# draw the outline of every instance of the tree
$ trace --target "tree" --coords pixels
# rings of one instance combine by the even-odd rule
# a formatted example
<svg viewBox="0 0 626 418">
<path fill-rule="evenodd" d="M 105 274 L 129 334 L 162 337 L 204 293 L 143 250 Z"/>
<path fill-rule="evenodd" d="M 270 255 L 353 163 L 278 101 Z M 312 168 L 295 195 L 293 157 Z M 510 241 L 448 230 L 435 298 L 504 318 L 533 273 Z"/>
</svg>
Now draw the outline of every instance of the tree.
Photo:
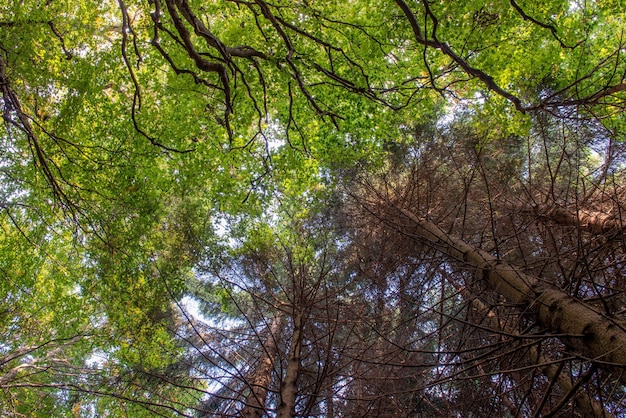
<svg viewBox="0 0 626 418">
<path fill-rule="evenodd" d="M 1 283 L 5 304 L 0 317 L 3 409 L 6 414 L 147 415 L 241 414 L 248 415 L 495 415 L 622 414 L 623 410 L 624 324 L 622 203 L 623 199 L 624 15 L 619 2 L 523 1 L 411 2 L 251 0 L 24 1 L 0 8 L 0 105 L 5 129 L 0 137 Z"/>
<path fill-rule="evenodd" d="M 517 380 L 518 370 L 530 370 L 538 359 L 537 348 L 555 358 L 539 362 L 537 370 L 546 374 L 552 383 L 545 390 L 533 383 L 528 392 L 544 390 L 546 394 L 533 405 L 530 399 L 528 413 L 540 413 L 549 400 L 554 385 L 559 386 L 564 372 L 572 375 L 566 380 L 577 384 L 561 386 L 566 392 L 563 399 L 541 413 L 552 415 L 582 392 L 579 388 L 597 373 L 617 387 L 621 386 L 623 360 L 605 357 L 617 354 L 623 345 L 617 341 L 623 336 L 611 336 L 611 329 L 622 335 L 624 328 L 619 308 L 607 301 L 616 302 L 615 281 L 621 281 L 621 272 L 614 269 L 616 260 L 622 257 L 622 244 L 615 241 L 615 229 L 589 228 L 589 222 L 565 222 L 558 218 L 534 212 L 539 230 L 528 224 L 528 212 L 520 211 L 511 214 L 511 205 L 499 203 L 519 199 L 518 189 L 530 198 L 556 199 L 561 204 L 586 200 L 587 204 L 600 205 L 594 194 L 604 189 L 597 197 L 606 198 L 605 177 L 587 176 L 579 167 L 594 164 L 593 159 L 562 151 L 560 160 L 553 163 L 547 155 L 529 156 L 528 168 L 520 166 L 521 172 L 502 176 L 499 162 L 511 157 L 500 150 L 469 150 L 475 156 L 461 156 L 473 163 L 469 172 L 456 162 L 463 149 L 462 138 L 458 138 L 454 152 L 439 147 L 439 141 L 454 135 L 473 141 L 463 126 L 443 132 L 443 136 L 425 145 L 430 151 L 409 162 L 411 168 L 398 176 L 388 175 L 378 182 L 362 178 L 351 194 L 359 208 L 352 217 L 365 217 L 358 228 L 379 228 L 402 242 L 397 246 L 417 248 L 416 252 L 435 251 L 436 256 L 424 264 L 433 263 L 457 293 L 437 295 L 442 299 L 463 296 L 465 309 L 442 310 L 450 321 L 458 321 L 465 327 L 462 335 L 489 332 L 480 339 L 463 339 L 453 351 L 480 370 L 472 379 L 489 376 L 482 355 L 502 364 L 494 373 Z M 576 399 L 578 409 L 596 417 L 619 413 L 620 407 L 595 390 L 592 399 Z M 581 360 L 584 373 L 567 368 L 564 361 Z M 546 183 L 535 178 L 535 170 L 552 172 Z M 540 219 L 560 223 L 560 227 L 541 228 Z M 562 176 L 574 162 L 578 166 L 574 176 Z M 514 414 L 526 407 L 523 403 L 518 405 L 510 399 Z M 490 218 L 491 226 L 483 221 L 485 211 Z M 549 367 L 560 363 L 558 374 Z M 468 358 L 469 347 L 477 353 Z M 570 244 L 578 254 L 568 253 Z M 509 343 L 503 351 L 500 345 L 504 341 Z M 481 352 L 482 343 L 491 349 Z M 601 344 L 595 337 L 608 338 Z M 589 351 L 602 345 L 604 349 Z M 572 145 L 562 142 L 564 148 Z"/>
</svg>

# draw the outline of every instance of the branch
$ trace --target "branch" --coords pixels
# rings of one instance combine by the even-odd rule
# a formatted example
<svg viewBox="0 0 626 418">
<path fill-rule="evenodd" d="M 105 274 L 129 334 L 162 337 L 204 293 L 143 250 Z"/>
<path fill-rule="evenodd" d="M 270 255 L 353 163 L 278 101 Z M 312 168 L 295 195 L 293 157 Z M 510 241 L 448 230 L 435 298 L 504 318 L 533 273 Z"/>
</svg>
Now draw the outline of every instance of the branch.
<svg viewBox="0 0 626 418">
<path fill-rule="evenodd" d="M 127 68 L 134 86 L 134 91 L 131 109 L 131 118 L 134 127 L 137 132 L 144 137 L 149 140 L 151 144 L 167 151 L 179 153 L 185 153 L 193 151 L 195 149 L 179 150 L 165 145 L 161 143 L 142 129 L 139 125 L 137 118 L 137 114 L 140 110 L 141 106 L 141 88 L 138 81 L 129 59 L 127 51 L 128 33 L 133 34 L 133 44 L 137 57 L 141 58 L 135 41 L 136 36 L 130 24 L 127 8 L 123 0 L 117 0 L 122 14 L 122 42 L 121 47 L 123 60 Z"/>
<path fill-rule="evenodd" d="M 77 207 L 71 200 L 63 189 L 51 167 L 51 163 L 59 172 L 59 169 L 49 158 L 40 143 L 37 135 L 36 135 L 30 122 L 30 117 L 24 112 L 20 101 L 16 93 L 11 87 L 10 82 L 6 74 L 6 63 L 0 54 L 0 90 L 2 94 L 4 107 L 3 120 L 7 126 L 7 130 L 10 135 L 10 126 L 14 127 L 25 134 L 29 143 L 34 151 L 33 156 L 35 162 L 40 168 L 46 180 L 52 191 L 54 197 L 75 216 Z"/>
<path fill-rule="evenodd" d="M 450 58 L 456 63 L 468 74 L 481 80 L 488 88 L 509 101 L 514 104 L 515 108 L 520 112 L 524 113 L 529 109 L 524 106 L 518 97 L 500 87 L 491 76 L 481 70 L 471 66 L 468 62 L 457 55 L 447 43 L 441 42 L 435 38 L 432 40 L 425 38 L 415 15 L 404 0 L 395 0 L 396 4 L 400 7 L 407 18 L 412 28 L 416 41 L 423 46 L 438 49 Z M 427 5 L 426 7 L 429 15 L 434 18 Z M 435 36 L 436 24 L 433 33 Z M 438 21 L 434 20 L 435 24 Z"/>
<path fill-rule="evenodd" d="M 545 29 L 550 30 L 554 38 L 558 41 L 562 48 L 570 49 L 574 49 L 580 45 L 583 41 L 579 41 L 576 45 L 572 46 L 567 45 L 559 38 L 557 30 L 553 25 L 549 25 L 541 22 L 537 20 L 525 13 L 523 9 L 517 4 L 515 0 L 510 0 L 510 3 L 517 12 L 521 15 L 524 20 L 527 20 Z"/>
</svg>

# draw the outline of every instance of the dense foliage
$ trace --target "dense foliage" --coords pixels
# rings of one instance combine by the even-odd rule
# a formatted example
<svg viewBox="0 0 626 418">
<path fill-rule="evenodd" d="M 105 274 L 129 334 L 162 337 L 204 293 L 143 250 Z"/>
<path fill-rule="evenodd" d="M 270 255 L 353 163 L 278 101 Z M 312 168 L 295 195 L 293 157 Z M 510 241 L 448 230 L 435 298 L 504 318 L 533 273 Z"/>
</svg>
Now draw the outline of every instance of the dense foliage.
<svg viewBox="0 0 626 418">
<path fill-rule="evenodd" d="M 621 1 L 504 0 L 460 2 L 433 1 L 219 0 L 23 0 L 0 6 L 0 108 L 5 126 L 0 135 L 0 389 L 0 414 L 10 416 L 605 416 L 625 414 L 626 306 L 624 219 L 624 153 L 626 82 L 624 6 Z"/>
</svg>

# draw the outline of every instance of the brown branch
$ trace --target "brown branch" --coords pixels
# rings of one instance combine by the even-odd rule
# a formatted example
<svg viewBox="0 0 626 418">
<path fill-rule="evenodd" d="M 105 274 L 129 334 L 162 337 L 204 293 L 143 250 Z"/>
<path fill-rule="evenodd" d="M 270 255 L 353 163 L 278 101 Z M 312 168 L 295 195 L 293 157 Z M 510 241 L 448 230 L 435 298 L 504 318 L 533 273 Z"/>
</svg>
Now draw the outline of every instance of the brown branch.
<svg viewBox="0 0 626 418">
<path fill-rule="evenodd" d="M 561 373 L 563 362 L 558 365 L 553 361 L 547 358 L 534 344 L 525 351 L 525 360 L 530 364 L 537 365 L 545 376 L 551 379 L 551 384 L 556 383 L 566 394 L 560 403 L 560 407 L 553 410 L 558 411 L 565 405 L 567 401 L 573 397 L 578 407 L 589 417 L 607 418 L 611 415 L 594 399 L 585 392 L 579 390 L 583 379 L 581 379 L 574 385 L 564 376 Z M 516 332 L 511 326 L 498 318 L 497 314 L 486 305 L 479 299 L 470 293 L 467 289 L 464 288 L 459 291 L 483 317 L 487 321 L 489 325 L 495 329 L 504 329 L 520 337 L 525 337 Z M 541 407 L 536 409 L 536 413 L 540 413 Z M 544 403 L 547 398 L 547 392 L 544 398 Z"/>
<path fill-rule="evenodd" d="M 2 93 L 4 108 L 3 119 L 5 123 L 16 128 L 25 134 L 34 152 L 33 157 L 36 164 L 38 164 L 46 180 L 52 191 L 53 195 L 62 204 L 64 209 L 69 209 L 74 217 L 76 214 L 77 206 L 72 201 L 63 189 L 51 167 L 51 163 L 58 170 L 60 169 L 49 158 L 40 143 L 38 136 L 36 135 L 30 122 L 30 117 L 24 112 L 20 101 L 16 93 L 11 87 L 10 82 L 6 74 L 6 65 L 3 57 L 0 55 L 0 89 Z"/>
<path fill-rule="evenodd" d="M 66 57 L 66 59 L 71 60 L 73 57 L 73 53 L 66 48 L 65 42 L 63 36 L 58 30 L 52 21 L 48 21 L 47 24 L 51 29 L 53 33 L 57 38 L 59 41 L 61 45 L 61 47 Z"/>
<path fill-rule="evenodd" d="M 415 15 L 404 0 L 395 0 L 396 4 L 400 7 L 407 18 L 412 28 L 416 41 L 423 46 L 438 49 L 460 66 L 467 74 L 477 78 L 483 82 L 489 90 L 491 90 L 511 102 L 517 110 L 523 113 L 529 109 L 522 104 L 521 99 L 500 87 L 491 76 L 479 69 L 471 66 L 466 60 L 457 55 L 449 45 L 436 39 L 430 40 L 424 37 L 423 33 Z"/>
<path fill-rule="evenodd" d="M 395 0 L 407 19 L 412 29 L 416 42 L 427 48 L 433 48 L 439 50 L 445 55 L 452 59 L 465 73 L 480 80 L 486 87 L 513 104 L 517 110 L 523 113 L 541 109 L 564 107 L 595 106 L 604 98 L 619 92 L 626 91 L 626 84 L 621 82 L 617 84 L 605 86 L 594 93 L 578 99 L 552 101 L 545 99 L 531 105 L 524 105 L 519 97 L 503 88 L 496 83 L 492 76 L 482 70 L 470 65 L 467 60 L 458 55 L 448 43 L 440 41 L 436 35 L 436 31 L 438 23 L 437 19 L 430 9 L 427 2 L 423 2 L 427 15 L 433 21 L 432 40 L 426 37 L 415 15 L 407 3 L 403 0 Z M 570 49 L 576 48 L 580 43 L 571 47 L 564 44 L 557 35 L 555 27 L 540 22 L 526 14 L 514 0 L 510 0 L 511 4 L 523 18 L 551 31 L 554 37 L 558 40 L 562 47 Z M 618 49 L 594 68 L 590 74 L 578 79 L 569 86 L 563 89 L 561 93 L 578 84 L 583 80 L 590 77 L 592 73 L 598 70 L 610 57 L 620 53 Z M 426 62 L 427 69 L 430 70 Z"/>
<path fill-rule="evenodd" d="M 288 51 L 285 60 L 292 71 L 291 75 L 297 82 L 300 90 L 304 95 L 310 105 L 314 108 L 315 112 L 321 116 L 329 116 L 334 125 L 338 127 L 337 119 L 339 119 L 339 116 L 322 109 L 305 84 L 301 74 L 294 62 L 293 58 L 296 51 L 290 38 L 285 31 L 284 31 L 276 17 L 274 16 L 266 2 L 261 0 L 255 0 L 255 2 L 260 8 L 264 17 L 269 21 L 282 39 Z"/>
<path fill-rule="evenodd" d="M 123 0 L 118 0 L 118 4 L 122 13 L 122 39 L 121 50 L 123 60 L 131 78 L 134 88 L 131 110 L 131 118 L 135 130 L 141 135 L 150 141 L 151 144 L 167 151 L 178 153 L 185 153 L 194 151 L 194 149 L 181 150 L 164 145 L 155 138 L 147 133 L 138 123 L 137 115 L 141 108 L 142 102 L 141 91 L 141 87 L 129 59 L 127 50 L 128 38 L 128 33 L 133 34 L 133 45 L 138 58 L 138 65 L 141 58 L 135 40 L 136 36 L 130 24 L 127 8 Z"/>
<path fill-rule="evenodd" d="M 579 106 L 583 105 L 588 106 L 592 106 L 598 104 L 600 100 L 606 97 L 614 94 L 620 92 L 626 91 L 626 83 L 621 83 L 611 86 L 607 86 L 603 88 L 597 92 L 586 97 L 578 99 L 566 100 L 561 102 L 557 102 L 556 105 L 573 106 Z M 551 106 L 555 106 L 555 104 L 550 104 Z"/>
<path fill-rule="evenodd" d="M 232 57 L 237 57 L 250 59 L 254 57 L 265 59 L 268 57 L 263 53 L 249 46 L 245 45 L 230 47 L 226 45 L 214 35 L 211 32 L 197 16 L 192 12 L 187 0 L 178 0 L 178 7 L 182 14 L 190 25 L 194 28 L 194 32 L 199 36 L 206 40 L 208 45 L 217 49 L 222 57 L 229 63 Z"/>
<path fill-rule="evenodd" d="M 367 186 L 369 190 L 377 196 L 375 201 L 369 203 L 359 199 L 359 203 L 364 209 L 384 222 L 395 231 L 416 241 L 422 242 L 464 265 L 481 271 L 485 283 L 505 299 L 510 304 L 517 307 L 527 315 L 531 315 L 539 324 L 552 332 L 572 336 L 563 339 L 564 343 L 582 355 L 608 367 L 621 366 L 626 365 L 626 324 L 623 320 L 603 314 L 587 304 L 570 296 L 546 280 L 527 274 L 521 269 L 508 264 L 489 253 L 458 238 L 444 231 L 434 223 L 388 201 L 384 192 L 378 192 L 374 186 Z"/>
<path fill-rule="evenodd" d="M 217 74 L 222 85 L 225 98 L 224 102 L 226 107 L 225 116 L 225 121 L 228 122 L 228 117 L 232 111 L 232 104 L 230 84 L 229 78 L 226 69 L 222 64 L 208 61 L 203 58 L 196 50 L 191 39 L 191 36 L 180 17 L 177 10 L 177 6 L 173 0 L 166 0 L 166 4 L 169 14 L 176 29 L 180 36 L 186 51 L 199 69 L 206 72 L 213 72 Z"/>
<path fill-rule="evenodd" d="M 554 38 L 558 41 L 562 48 L 573 49 L 579 46 L 583 41 L 579 41 L 576 45 L 572 46 L 568 46 L 562 41 L 558 35 L 557 29 L 553 25 L 549 25 L 539 21 L 535 19 L 529 15 L 517 4 L 515 0 L 510 0 L 510 3 L 513 7 L 524 20 L 527 20 L 545 29 L 550 30 Z"/>
<path fill-rule="evenodd" d="M 454 258 L 483 271 L 487 283 L 511 303 L 522 306 L 528 312 L 534 312 L 542 325 L 554 332 L 568 334 L 580 337 L 568 339 L 569 345 L 599 361 L 622 365 L 626 364 L 626 324 L 616 318 L 604 316 L 589 306 L 554 287 L 503 262 L 485 251 L 470 245 L 459 239 L 448 234 L 431 222 L 419 218 L 408 210 L 400 209 L 401 214 L 409 219 L 421 239 L 424 239 L 434 244 L 443 252 Z"/>
</svg>

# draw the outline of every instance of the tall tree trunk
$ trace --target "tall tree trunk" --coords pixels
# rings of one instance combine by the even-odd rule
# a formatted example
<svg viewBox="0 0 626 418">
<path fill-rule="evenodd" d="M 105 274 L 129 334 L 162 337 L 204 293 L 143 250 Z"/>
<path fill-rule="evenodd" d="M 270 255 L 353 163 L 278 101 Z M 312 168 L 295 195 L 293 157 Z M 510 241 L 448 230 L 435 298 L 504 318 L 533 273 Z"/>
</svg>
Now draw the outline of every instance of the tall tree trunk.
<svg viewBox="0 0 626 418">
<path fill-rule="evenodd" d="M 294 331 L 292 336 L 287 369 L 281 392 L 281 401 L 277 413 L 277 418 L 289 418 L 294 416 L 295 412 L 295 405 L 297 393 L 297 380 L 300 370 L 300 359 L 302 346 L 303 316 L 302 312 L 296 312 L 293 319 L 294 323 Z"/>
<path fill-rule="evenodd" d="M 264 353 L 254 374 L 250 380 L 249 385 L 251 390 L 250 394 L 246 397 L 245 405 L 241 412 L 241 417 L 252 418 L 261 418 L 265 410 L 266 399 L 276 356 L 278 351 L 277 340 L 280 331 L 283 315 L 277 315 L 272 321 L 269 330 L 269 334 L 263 347 Z"/>
<path fill-rule="evenodd" d="M 531 346 L 525 353 L 525 357 L 524 362 L 529 365 L 536 365 L 545 376 L 551 379 L 555 379 L 557 384 L 566 396 L 571 395 L 576 405 L 585 417 L 604 418 L 611 417 L 611 414 L 604 409 L 605 408 L 585 392 L 577 389 L 573 383 L 565 376 L 561 372 L 560 368 L 552 361 L 544 355 L 540 353 L 536 346 Z M 518 334 L 510 325 L 499 320 L 496 313 L 494 312 L 480 300 L 474 296 L 466 289 L 460 289 L 461 294 L 469 301 L 474 309 L 483 316 L 484 319 L 491 328 L 505 331 L 509 334 L 514 335 Z"/>
<path fill-rule="evenodd" d="M 484 279 L 491 288 L 506 298 L 507 302 L 517 305 L 520 309 L 529 314 L 533 314 L 540 325 L 561 336 L 563 342 L 583 355 L 600 363 L 621 366 L 626 366 L 626 325 L 624 321 L 601 314 L 593 308 L 540 279 L 526 274 L 518 268 L 507 264 L 485 251 L 469 244 L 460 239 L 450 235 L 428 220 L 422 219 L 406 209 L 400 209 L 401 213 L 409 224 L 402 225 L 394 222 L 394 227 L 404 234 L 414 235 L 414 238 L 427 241 L 441 252 L 472 267 L 481 271 Z"/>
</svg>

